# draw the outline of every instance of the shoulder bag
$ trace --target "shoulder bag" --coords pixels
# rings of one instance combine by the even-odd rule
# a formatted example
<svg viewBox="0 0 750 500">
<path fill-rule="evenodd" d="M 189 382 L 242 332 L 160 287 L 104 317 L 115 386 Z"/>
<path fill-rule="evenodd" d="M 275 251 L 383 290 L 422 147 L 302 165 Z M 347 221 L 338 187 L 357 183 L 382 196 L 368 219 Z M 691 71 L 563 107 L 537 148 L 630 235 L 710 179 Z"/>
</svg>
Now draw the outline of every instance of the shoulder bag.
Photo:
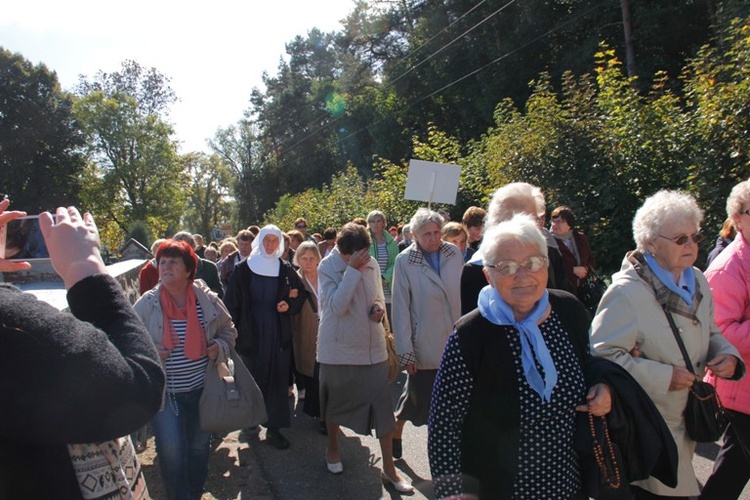
<svg viewBox="0 0 750 500">
<path fill-rule="evenodd" d="M 267 421 L 267 414 L 262 393 L 254 379 L 234 348 L 230 346 L 230 356 L 224 361 L 210 360 L 206 370 L 204 385 L 199 404 L 200 427 L 207 431 L 231 431 L 256 426 Z"/>
<path fill-rule="evenodd" d="M 386 349 L 388 355 L 389 371 L 388 380 L 389 384 L 395 382 L 400 371 L 400 365 L 395 345 L 395 339 L 393 334 L 386 313 L 384 316 L 383 324 L 384 324 Z"/>
<path fill-rule="evenodd" d="M 684 412 L 686 432 L 691 439 L 697 442 L 715 442 L 722 434 L 728 425 L 728 416 L 713 385 L 702 381 L 697 378 L 689 390 L 688 401 Z M 695 374 L 690 358 L 671 314 L 664 308 L 669 323 L 686 364 L 687 369 Z"/>
</svg>

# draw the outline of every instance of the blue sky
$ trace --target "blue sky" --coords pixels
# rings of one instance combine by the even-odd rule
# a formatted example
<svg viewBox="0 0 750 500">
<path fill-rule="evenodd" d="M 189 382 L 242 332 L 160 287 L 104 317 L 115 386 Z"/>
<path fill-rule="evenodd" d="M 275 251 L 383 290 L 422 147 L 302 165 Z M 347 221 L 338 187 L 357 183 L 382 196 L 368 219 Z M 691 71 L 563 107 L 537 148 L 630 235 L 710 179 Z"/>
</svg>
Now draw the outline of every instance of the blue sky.
<svg viewBox="0 0 750 500">
<path fill-rule="evenodd" d="M 27 0 L 22 2 L 7 2 L 0 17 L 0 46 L 13 52 L 18 52 L 34 63 L 43 63 L 56 72 L 63 88 L 72 89 L 81 74 L 91 77 L 99 70 L 107 72 L 119 70 L 122 60 L 131 59 L 146 67 L 152 67 L 171 78 L 171 85 L 180 100 L 173 106 L 169 119 L 175 127 L 176 137 L 182 143 L 181 152 L 207 151 L 205 140 L 213 136 L 217 128 L 234 124 L 248 107 L 251 88 L 262 86 L 261 76 L 264 70 L 273 76 L 284 51 L 284 45 L 297 35 L 304 35 L 314 27 L 327 31 L 340 30 L 340 22 L 354 7 L 354 0 L 218 0 L 208 4 L 157 0 L 132 0 L 128 2 L 106 2 L 86 0 Z"/>
</svg>

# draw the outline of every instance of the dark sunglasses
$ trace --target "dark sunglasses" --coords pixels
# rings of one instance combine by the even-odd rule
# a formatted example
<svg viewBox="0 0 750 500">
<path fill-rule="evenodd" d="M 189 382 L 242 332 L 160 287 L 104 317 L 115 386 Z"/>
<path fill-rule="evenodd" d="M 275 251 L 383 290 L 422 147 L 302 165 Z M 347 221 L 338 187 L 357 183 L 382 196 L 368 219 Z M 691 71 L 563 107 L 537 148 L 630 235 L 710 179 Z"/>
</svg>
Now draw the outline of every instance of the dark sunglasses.
<svg viewBox="0 0 750 500">
<path fill-rule="evenodd" d="M 700 244 L 704 240 L 704 236 L 700 233 L 696 233 L 692 235 L 682 235 L 674 238 L 670 238 L 662 235 L 658 235 L 663 238 L 671 241 L 677 244 L 677 245 L 682 246 L 686 244 L 691 240 L 696 244 Z"/>
</svg>

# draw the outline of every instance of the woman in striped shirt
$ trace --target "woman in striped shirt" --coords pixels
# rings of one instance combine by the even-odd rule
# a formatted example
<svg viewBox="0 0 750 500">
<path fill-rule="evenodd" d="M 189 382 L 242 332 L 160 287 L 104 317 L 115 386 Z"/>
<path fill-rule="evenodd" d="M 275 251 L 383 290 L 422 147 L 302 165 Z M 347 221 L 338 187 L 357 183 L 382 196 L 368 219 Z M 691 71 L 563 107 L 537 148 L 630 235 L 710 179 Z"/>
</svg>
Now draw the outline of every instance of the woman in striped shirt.
<svg viewBox="0 0 750 500">
<path fill-rule="evenodd" d="M 200 499 L 207 474 L 211 433 L 200 429 L 198 405 L 204 382 L 205 372 L 209 359 L 226 358 L 229 354 L 229 345 L 234 346 L 237 334 L 230 315 L 221 300 L 200 280 L 194 280 L 198 260 L 190 245 L 182 241 L 166 240 L 156 252 L 156 261 L 160 280 L 158 285 L 140 298 L 134 307 L 146 326 L 162 359 L 167 379 L 163 409 L 151 420 L 162 477 L 169 499 Z"/>
</svg>

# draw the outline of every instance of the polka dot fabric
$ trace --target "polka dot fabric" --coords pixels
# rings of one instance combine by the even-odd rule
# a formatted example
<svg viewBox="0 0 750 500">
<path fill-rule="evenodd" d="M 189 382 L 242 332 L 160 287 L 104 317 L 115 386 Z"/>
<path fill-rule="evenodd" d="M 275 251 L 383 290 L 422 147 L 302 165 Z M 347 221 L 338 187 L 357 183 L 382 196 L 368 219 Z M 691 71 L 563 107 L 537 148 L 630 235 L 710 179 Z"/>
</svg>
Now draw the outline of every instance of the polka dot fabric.
<svg viewBox="0 0 750 500">
<path fill-rule="evenodd" d="M 523 374 L 520 338 L 514 329 L 508 328 L 510 344 L 513 350 L 520 393 L 521 423 L 521 432 L 518 473 L 514 481 L 514 499 L 569 498 L 579 491 L 581 485 L 579 461 L 573 446 L 573 438 L 575 427 L 575 408 L 585 397 L 585 385 L 583 373 L 571 344 L 557 316 L 553 314 L 539 327 L 556 366 L 559 378 L 553 391 L 550 403 L 545 403 L 527 382 Z"/>
<path fill-rule="evenodd" d="M 573 444 L 575 421 L 575 406 L 585 399 L 585 385 L 583 373 L 572 345 L 555 312 L 539 327 L 557 368 L 559 379 L 553 391 L 550 403 L 544 403 L 538 394 L 530 387 L 523 374 L 519 334 L 514 327 L 500 327 L 507 336 L 513 353 L 520 396 L 520 430 L 519 469 L 513 483 L 513 499 L 569 498 L 579 491 L 581 483 L 579 462 Z M 431 469 L 436 492 L 439 498 L 464 492 L 460 471 L 461 455 L 461 428 L 468 411 L 474 385 L 474 380 L 461 353 L 455 330 L 447 343 L 442 365 L 435 382 L 429 425 L 430 429 L 428 446 Z"/>
</svg>

